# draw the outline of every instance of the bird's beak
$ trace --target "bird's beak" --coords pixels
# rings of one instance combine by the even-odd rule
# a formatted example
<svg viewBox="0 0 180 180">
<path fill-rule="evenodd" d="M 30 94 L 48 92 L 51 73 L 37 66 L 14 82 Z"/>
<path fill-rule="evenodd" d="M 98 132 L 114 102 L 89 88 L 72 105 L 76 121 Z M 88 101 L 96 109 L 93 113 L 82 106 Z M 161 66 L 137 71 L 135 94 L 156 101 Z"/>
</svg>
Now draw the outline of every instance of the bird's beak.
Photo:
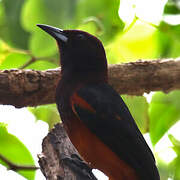
<svg viewBox="0 0 180 180">
<path fill-rule="evenodd" d="M 66 43 L 68 41 L 68 37 L 64 34 L 63 30 L 62 30 L 58 28 L 47 25 L 41 24 L 37 24 L 38 28 L 39 27 L 48 33 L 52 36 L 57 40 L 61 40 L 59 41 Z"/>
</svg>

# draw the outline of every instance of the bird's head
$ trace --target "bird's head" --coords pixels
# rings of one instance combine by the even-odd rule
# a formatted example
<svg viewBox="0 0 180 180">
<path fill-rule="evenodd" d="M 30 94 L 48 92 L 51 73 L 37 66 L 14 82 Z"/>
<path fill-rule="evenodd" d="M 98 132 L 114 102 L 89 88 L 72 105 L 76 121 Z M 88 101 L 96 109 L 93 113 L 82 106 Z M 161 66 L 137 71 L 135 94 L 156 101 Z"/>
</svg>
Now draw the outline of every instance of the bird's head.
<svg viewBox="0 0 180 180">
<path fill-rule="evenodd" d="M 45 31 L 55 38 L 58 44 L 60 52 L 62 70 L 65 71 L 67 70 L 75 73 L 102 72 L 107 73 L 107 62 L 105 52 L 102 44 L 101 41 L 94 36 L 86 32 L 78 30 L 61 30 L 61 29 L 46 25 L 39 24 L 36 26 L 38 26 Z"/>
</svg>

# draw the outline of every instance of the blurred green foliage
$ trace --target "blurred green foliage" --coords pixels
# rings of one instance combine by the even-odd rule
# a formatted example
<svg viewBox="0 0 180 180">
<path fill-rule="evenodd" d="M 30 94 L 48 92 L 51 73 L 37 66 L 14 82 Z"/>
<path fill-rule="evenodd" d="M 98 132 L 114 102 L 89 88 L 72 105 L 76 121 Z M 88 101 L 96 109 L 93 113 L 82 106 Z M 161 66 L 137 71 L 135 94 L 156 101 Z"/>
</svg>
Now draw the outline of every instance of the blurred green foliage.
<svg viewBox="0 0 180 180">
<path fill-rule="evenodd" d="M 170 170 L 172 175 L 173 173 L 173 179 L 175 180 L 179 180 L 180 178 L 180 141 L 176 139 L 173 135 L 169 134 L 168 136 L 173 145 L 172 148 L 176 153 L 177 155 L 177 157 L 171 162 L 169 172 Z"/>
<path fill-rule="evenodd" d="M 45 105 L 39 106 L 35 108 L 30 107 L 29 109 L 31 113 L 32 112 L 35 116 L 37 121 L 38 120 L 42 120 L 48 123 L 49 125 L 50 130 L 52 127 L 53 129 L 54 124 L 58 123 L 59 121 L 60 123 L 60 117 L 55 104 L 50 104 L 52 105 Z"/>
<path fill-rule="evenodd" d="M 178 1 L 179 0 L 168 0 L 168 1 L 165 6 L 164 9 L 164 14 L 171 14 L 169 15 L 179 14 L 180 12 L 180 5 Z"/>
<path fill-rule="evenodd" d="M 169 16 L 180 15 L 180 6 L 177 0 L 170 0 L 165 4 L 162 18 L 158 25 L 143 20 L 135 16 L 131 23 L 127 25 L 119 16 L 119 8 L 121 5 L 120 0 L 103 0 L 99 1 L 95 0 L 52 0 L 16 0 L 16 2 L 9 0 L 0 0 L 0 70 L 7 69 L 18 68 L 42 70 L 55 68 L 59 66 L 58 53 L 56 43 L 51 37 L 36 27 L 36 24 L 47 24 L 58 27 L 62 29 L 80 29 L 96 35 L 104 44 L 109 64 L 124 62 L 135 61 L 139 59 L 154 59 L 171 57 L 175 58 L 180 56 L 180 24 L 173 25 L 163 20 L 163 16 Z M 152 100 L 149 103 L 145 97 L 138 97 L 122 96 L 127 104 L 140 129 L 144 133 L 149 132 L 153 146 L 155 146 L 157 143 L 180 118 L 180 91 L 175 91 L 168 94 L 157 92 L 153 94 Z M 35 164 L 29 152 L 23 144 L 14 136 L 8 133 L 5 126 L 0 123 L 0 154 L 4 155 L 8 159 L 20 164 Z M 170 177 L 175 180 L 180 179 L 180 142 L 171 135 L 169 137 L 173 145 L 173 149 L 178 156 L 169 164 L 165 163 L 157 156 L 158 164 L 162 180 L 166 180 Z M 37 120 L 42 120 L 48 123 L 51 129 L 55 123 L 60 121 L 55 105 L 46 105 L 28 109 L 33 113 Z M 28 179 L 34 179 L 34 172 L 23 171 L 19 173 Z M 0 161 L 0 163 L 6 166 L 4 162 Z"/>
<path fill-rule="evenodd" d="M 150 105 L 149 110 L 150 125 L 149 123 L 150 128 L 149 130 L 151 138 L 153 145 L 155 145 L 164 134 L 164 133 L 168 131 L 168 129 L 180 119 L 180 91 L 172 91 L 171 93 L 165 94 L 161 92 L 158 92 L 153 95 Z"/>
<path fill-rule="evenodd" d="M 122 97 L 124 101 L 128 107 L 130 111 L 138 126 L 142 133 L 144 133 L 148 132 L 149 128 L 149 124 L 148 111 L 149 105 L 145 97 L 141 96 L 131 96 L 123 95 Z M 139 113 L 140 112 L 142 113 Z"/>
<path fill-rule="evenodd" d="M 15 164 L 20 165 L 30 165 L 28 166 L 32 165 L 33 166 L 35 164 L 31 154 L 29 151 L 21 141 L 16 137 L 8 132 L 6 127 L 7 126 L 2 123 L 0 123 L 0 154 L 5 157 L 10 161 Z M 33 180 L 35 176 L 35 171 L 19 170 L 17 170 L 17 172 L 29 180 Z M 9 168 L 7 164 L 1 160 L 0 159 L 0 163 Z"/>
</svg>

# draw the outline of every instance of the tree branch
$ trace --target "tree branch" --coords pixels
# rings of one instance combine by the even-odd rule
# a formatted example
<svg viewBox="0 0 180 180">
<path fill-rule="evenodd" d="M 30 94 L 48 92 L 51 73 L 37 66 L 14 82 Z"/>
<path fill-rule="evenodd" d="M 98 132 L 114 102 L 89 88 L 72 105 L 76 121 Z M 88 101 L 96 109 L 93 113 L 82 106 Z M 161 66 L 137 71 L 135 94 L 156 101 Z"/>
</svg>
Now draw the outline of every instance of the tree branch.
<svg viewBox="0 0 180 180">
<path fill-rule="evenodd" d="M 166 60 L 148 61 L 140 61 L 122 64 L 110 65 L 109 68 L 109 82 L 114 88 L 118 93 L 122 94 L 137 95 L 141 95 L 145 92 L 148 93 L 151 91 L 161 91 L 168 92 L 176 89 L 180 89 L 180 59 L 172 60 L 174 59 L 164 59 Z M 34 106 L 51 103 L 55 102 L 54 96 L 57 83 L 60 78 L 60 68 L 56 69 L 44 71 L 24 70 L 10 70 L 0 71 L 0 104 L 4 104 L 13 105 L 17 107 Z"/>
<path fill-rule="evenodd" d="M 35 170 L 39 169 L 39 167 L 28 165 L 19 165 L 12 162 L 6 158 L 2 155 L 0 153 L 0 159 L 5 163 L 8 165 L 8 170 L 18 171 L 19 170 Z"/>
<path fill-rule="evenodd" d="M 79 154 L 75 148 L 70 141 L 62 125 L 63 124 L 57 124 L 48 134 L 44 139 L 42 145 L 42 154 L 39 155 L 39 162 L 41 169 L 41 170 L 46 178 L 46 179 L 51 180 L 57 180 L 61 179 L 66 180 L 97 180 L 95 176 L 93 175 L 92 170 L 86 162 L 85 162 L 81 159 Z"/>
</svg>

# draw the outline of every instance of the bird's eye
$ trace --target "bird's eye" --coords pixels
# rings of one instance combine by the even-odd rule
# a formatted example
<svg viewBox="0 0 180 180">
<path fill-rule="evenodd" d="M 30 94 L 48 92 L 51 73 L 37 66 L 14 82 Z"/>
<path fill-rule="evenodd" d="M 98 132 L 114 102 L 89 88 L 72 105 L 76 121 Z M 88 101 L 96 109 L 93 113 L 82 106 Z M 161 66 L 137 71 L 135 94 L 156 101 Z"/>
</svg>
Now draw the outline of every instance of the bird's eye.
<svg viewBox="0 0 180 180">
<path fill-rule="evenodd" d="M 78 34 L 77 37 L 79 40 L 84 40 L 85 38 L 86 37 L 82 34 Z"/>
</svg>

